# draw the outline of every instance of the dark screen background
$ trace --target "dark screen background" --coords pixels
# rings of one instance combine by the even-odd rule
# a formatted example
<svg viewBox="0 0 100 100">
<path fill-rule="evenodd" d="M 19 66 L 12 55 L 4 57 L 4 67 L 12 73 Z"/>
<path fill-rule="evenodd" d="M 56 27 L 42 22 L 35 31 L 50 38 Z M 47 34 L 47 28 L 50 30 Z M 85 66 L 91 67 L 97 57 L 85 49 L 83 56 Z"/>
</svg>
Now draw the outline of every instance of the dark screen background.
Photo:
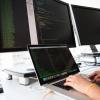
<svg viewBox="0 0 100 100">
<path fill-rule="evenodd" d="M 38 36 L 39 40 L 39 44 L 66 44 L 70 47 L 76 46 L 75 45 L 74 35 L 70 20 L 69 10 L 68 5 L 60 2 L 58 2 L 54 0 L 33 0 L 34 5 L 35 9 L 35 13 L 37 26 Z"/>
<path fill-rule="evenodd" d="M 30 44 L 30 36 L 29 31 L 28 20 L 27 13 L 26 4 L 25 0 L 0 0 L 0 50 L 5 50 L 7 49 L 13 51 L 14 48 L 27 48 L 27 45 Z"/>
<path fill-rule="evenodd" d="M 100 44 L 100 9 L 91 8 L 78 6 L 73 5 L 72 7 L 73 9 L 75 19 L 79 35 L 80 39 L 82 45 L 99 44 Z"/>
<path fill-rule="evenodd" d="M 43 81 L 43 79 L 47 78 L 49 78 L 45 80 L 49 80 L 50 77 L 51 79 L 55 77 L 54 76 L 58 74 L 58 76 L 64 75 L 62 73 L 66 72 L 64 73 L 68 74 L 66 73 L 71 73 L 78 72 L 78 68 L 71 54 L 68 49 L 64 48 L 43 48 L 39 49 L 30 49 L 32 60 L 33 58 L 33 62 L 37 72 L 41 80 Z"/>
</svg>

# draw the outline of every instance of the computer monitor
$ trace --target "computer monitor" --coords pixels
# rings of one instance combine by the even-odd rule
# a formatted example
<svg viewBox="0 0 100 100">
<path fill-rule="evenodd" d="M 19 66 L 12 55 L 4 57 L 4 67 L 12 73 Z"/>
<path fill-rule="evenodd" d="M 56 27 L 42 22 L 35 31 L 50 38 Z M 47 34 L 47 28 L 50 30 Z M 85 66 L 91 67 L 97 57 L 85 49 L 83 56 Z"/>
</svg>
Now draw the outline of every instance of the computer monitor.
<svg viewBox="0 0 100 100">
<path fill-rule="evenodd" d="M 28 15 L 27 9 L 26 0 L 0 0 L 0 61 L 3 69 L 8 69 L 13 70 L 11 69 L 15 68 L 17 73 L 17 71 L 27 72 L 30 72 L 26 70 L 32 68 L 34 69 L 33 65 L 31 63 L 31 59 L 29 53 L 27 49 L 27 45 L 31 44 L 30 32 L 29 28 Z M 22 70 L 23 68 L 23 71 Z"/>
<path fill-rule="evenodd" d="M 23 50 L 21 51 L 27 50 L 27 45 L 30 44 L 31 44 L 30 35 L 28 21 L 27 10 L 26 5 L 26 1 L 24 0 L 0 0 L 0 52 L 20 51 Z"/>
<path fill-rule="evenodd" d="M 34 13 L 35 17 L 36 29 L 38 41 L 38 44 L 67 44 L 68 47 L 74 47 L 76 46 L 75 41 L 73 29 L 71 21 L 69 8 L 68 4 L 58 0 L 33 0 Z"/>
<path fill-rule="evenodd" d="M 100 9 L 95 8 L 87 7 L 76 5 L 72 5 L 72 9 L 73 11 L 76 24 L 79 35 L 80 41 L 82 46 L 83 45 L 90 45 L 91 48 L 93 52 L 97 52 L 98 51 L 95 46 L 95 44 L 100 44 Z"/>
</svg>

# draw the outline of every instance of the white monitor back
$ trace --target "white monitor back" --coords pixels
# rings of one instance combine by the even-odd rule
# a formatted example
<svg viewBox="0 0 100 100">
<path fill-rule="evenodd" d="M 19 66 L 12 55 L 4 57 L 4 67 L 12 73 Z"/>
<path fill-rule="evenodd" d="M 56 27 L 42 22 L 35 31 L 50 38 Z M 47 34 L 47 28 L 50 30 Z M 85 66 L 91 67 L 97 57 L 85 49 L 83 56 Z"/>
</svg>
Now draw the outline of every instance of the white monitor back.
<svg viewBox="0 0 100 100">
<path fill-rule="evenodd" d="M 33 4 L 33 0 L 26 0 L 27 10 L 28 15 L 29 27 L 30 32 L 31 44 L 38 44 L 38 40 L 36 28 L 35 17 Z"/>
</svg>

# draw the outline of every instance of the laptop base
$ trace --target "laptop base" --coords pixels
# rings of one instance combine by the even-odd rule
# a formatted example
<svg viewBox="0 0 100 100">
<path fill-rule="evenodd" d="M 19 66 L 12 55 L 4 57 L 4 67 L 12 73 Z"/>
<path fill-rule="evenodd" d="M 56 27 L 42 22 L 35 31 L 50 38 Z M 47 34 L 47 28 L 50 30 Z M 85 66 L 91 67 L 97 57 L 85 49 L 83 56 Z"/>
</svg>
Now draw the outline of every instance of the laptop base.
<svg viewBox="0 0 100 100">
<path fill-rule="evenodd" d="M 63 96 L 68 98 L 68 97 L 72 99 L 73 100 L 91 100 L 89 97 L 73 89 L 67 90 L 62 89 L 58 87 L 54 86 L 51 84 L 47 85 L 49 84 L 45 84 L 44 87 L 46 87 L 50 89 L 56 93 Z"/>
</svg>

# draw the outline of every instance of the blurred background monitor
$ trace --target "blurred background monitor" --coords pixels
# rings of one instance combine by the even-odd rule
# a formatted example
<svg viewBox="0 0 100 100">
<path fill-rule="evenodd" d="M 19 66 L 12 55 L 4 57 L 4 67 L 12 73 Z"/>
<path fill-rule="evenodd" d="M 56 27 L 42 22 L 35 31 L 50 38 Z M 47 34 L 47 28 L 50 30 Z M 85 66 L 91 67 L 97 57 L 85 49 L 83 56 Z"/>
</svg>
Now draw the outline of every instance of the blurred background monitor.
<svg viewBox="0 0 100 100">
<path fill-rule="evenodd" d="M 31 44 L 29 29 L 28 21 L 27 10 L 26 5 L 26 1 L 24 0 L 0 0 L 0 52 L 11 51 L 16 51 L 27 50 L 27 45 L 30 44 Z"/>
<path fill-rule="evenodd" d="M 93 52 L 97 52 L 98 51 L 95 46 L 95 44 L 100 44 L 100 9 L 93 8 L 87 7 L 76 5 L 72 5 L 72 9 L 73 11 L 76 24 L 80 40 L 82 46 L 83 45 L 90 45 L 91 49 Z"/>
<path fill-rule="evenodd" d="M 6 69 L 18 68 L 19 70 L 22 69 L 26 72 L 26 70 L 29 66 L 29 68 L 33 68 L 33 64 L 32 66 L 31 61 L 29 53 L 27 50 L 27 45 L 31 44 L 30 32 L 29 28 L 28 15 L 27 11 L 26 0 L 0 0 L 0 61 L 2 65 L 3 70 L 4 69 L 8 68 Z"/>
<path fill-rule="evenodd" d="M 35 14 L 36 29 L 38 41 L 38 44 L 67 44 L 68 47 L 74 47 L 76 46 L 75 41 L 73 29 L 71 21 L 69 7 L 67 3 L 62 2 L 58 0 L 33 0 L 34 16 Z"/>
</svg>

